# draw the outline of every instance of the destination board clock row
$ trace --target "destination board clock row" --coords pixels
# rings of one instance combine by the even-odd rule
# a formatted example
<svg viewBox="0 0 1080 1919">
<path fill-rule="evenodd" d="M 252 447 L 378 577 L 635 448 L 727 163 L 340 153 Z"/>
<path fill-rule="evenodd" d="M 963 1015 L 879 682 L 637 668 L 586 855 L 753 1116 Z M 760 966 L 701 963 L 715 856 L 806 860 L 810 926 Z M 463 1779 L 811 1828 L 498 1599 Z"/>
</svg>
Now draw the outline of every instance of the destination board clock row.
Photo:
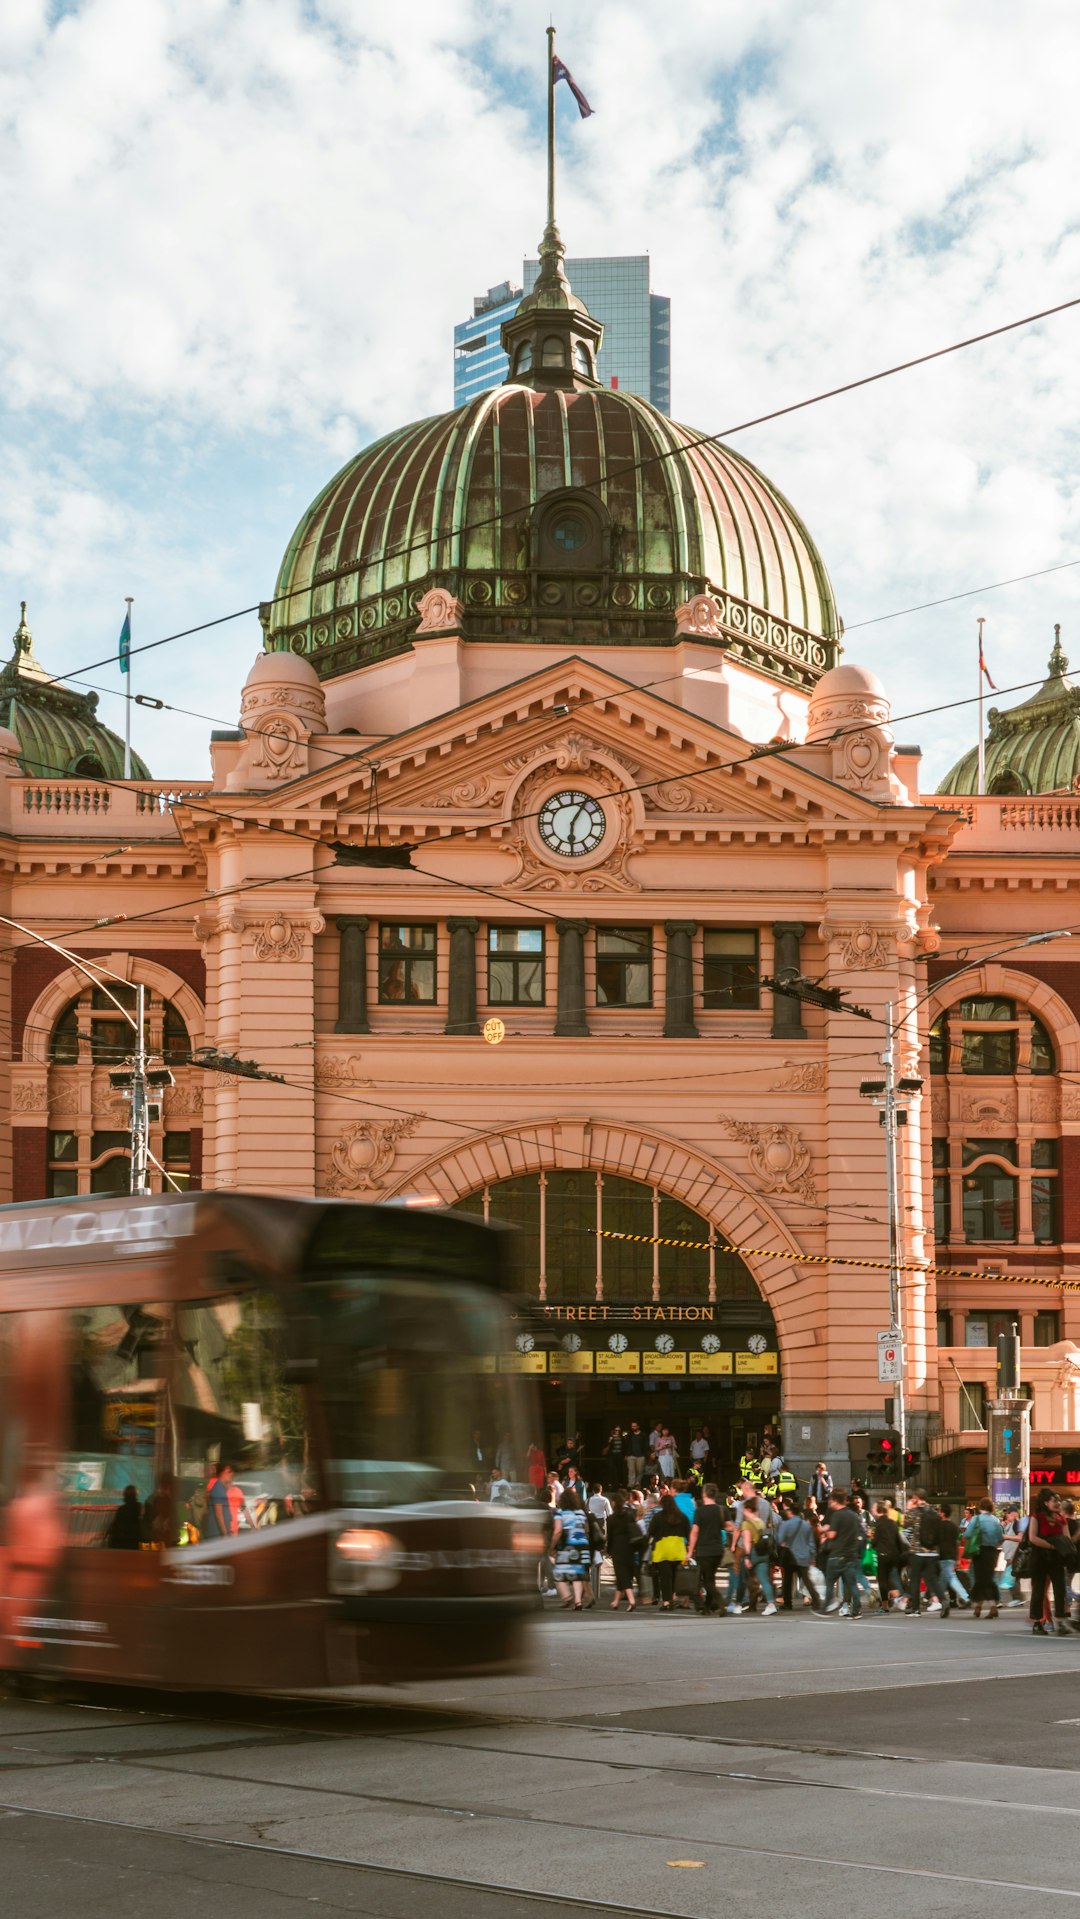
<svg viewBox="0 0 1080 1919">
<path fill-rule="evenodd" d="M 777 1352 L 747 1352 L 607 1351 L 526 1349 L 497 1355 L 475 1355 L 461 1363 L 466 1371 L 556 1375 L 645 1376 L 671 1376 L 676 1375 L 754 1377 L 775 1376 L 778 1372 Z"/>
</svg>

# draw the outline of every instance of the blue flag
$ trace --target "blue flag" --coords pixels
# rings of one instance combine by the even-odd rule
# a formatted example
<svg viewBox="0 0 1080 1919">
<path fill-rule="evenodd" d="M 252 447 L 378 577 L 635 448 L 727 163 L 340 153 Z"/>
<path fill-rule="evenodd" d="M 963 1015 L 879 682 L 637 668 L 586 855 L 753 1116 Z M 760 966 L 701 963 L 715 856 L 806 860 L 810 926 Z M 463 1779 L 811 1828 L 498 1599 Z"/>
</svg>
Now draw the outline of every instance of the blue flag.
<svg viewBox="0 0 1080 1919">
<path fill-rule="evenodd" d="M 130 672 L 129 660 L 131 645 L 131 618 L 129 610 L 125 617 L 119 639 L 118 654 L 120 671 L 125 674 Z"/>
</svg>

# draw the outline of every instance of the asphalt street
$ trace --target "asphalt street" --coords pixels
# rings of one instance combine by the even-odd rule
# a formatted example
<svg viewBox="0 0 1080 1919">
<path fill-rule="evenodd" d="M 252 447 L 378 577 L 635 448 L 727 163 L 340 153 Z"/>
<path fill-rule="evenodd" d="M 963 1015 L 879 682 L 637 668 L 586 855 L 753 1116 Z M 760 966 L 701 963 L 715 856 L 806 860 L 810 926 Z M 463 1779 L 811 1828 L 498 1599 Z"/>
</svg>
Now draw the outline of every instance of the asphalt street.
<svg viewBox="0 0 1080 1919">
<path fill-rule="evenodd" d="M 795 1617 L 724 1619 L 603 1613 L 547 1617 L 538 1625 L 535 1670 L 519 1678 L 362 1692 L 344 1701 L 261 1701 L 87 1692 L 0 1701 L 0 1825 L 5 1909 L 26 1919 L 159 1913 L 163 1919 L 284 1919 L 315 1908 L 396 1919 L 436 1903 L 439 1919 L 621 1913 L 685 1916 L 789 1912 L 870 1919 L 899 1901 L 935 1915 L 973 1915 L 1018 1894 L 1027 1918 L 1080 1909 L 1080 1639 L 1033 1640 L 1019 1612 L 993 1622 Z"/>
</svg>

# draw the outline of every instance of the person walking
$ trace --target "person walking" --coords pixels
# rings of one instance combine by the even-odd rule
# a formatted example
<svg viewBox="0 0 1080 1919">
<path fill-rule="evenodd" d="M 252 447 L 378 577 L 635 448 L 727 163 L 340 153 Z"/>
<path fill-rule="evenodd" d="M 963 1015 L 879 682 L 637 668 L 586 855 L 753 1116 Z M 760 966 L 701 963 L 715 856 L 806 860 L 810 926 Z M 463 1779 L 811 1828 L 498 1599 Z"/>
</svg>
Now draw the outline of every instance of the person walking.
<svg viewBox="0 0 1080 1919">
<path fill-rule="evenodd" d="M 686 1562 L 690 1524 L 684 1512 L 680 1510 L 672 1494 L 665 1492 L 649 1523 L 648 1538 L 652 1548 L 652 1563 L 661 1610 L 671 1610 L 677 1569 Z"/>
<path fill-rule="evenodd" d="M 609 1479 L 614 1490 L 624 1484 L 624 1465 L 626 1450 L 626 1438 L 622 1426 L 617 1424 L 613 1429 L 603 1449 L 603 1453 L 610 1463 Z"/>
<path fill-rule="evenodd" d="M 607 1545 L 611 1560 L 615 1592 L 610 1608 L 617 1611 L 625 1598 L 627 1611 L 634 1611 L 636 1603 L 633 1590 L 641 1547 L 641 1535 L 629 1491 L 619 1488 L 615 1493 L 614 1506 L 607 1524 Z"/>
<path fill-rule="evenodd" d="M 704 1486 L 695 1514 L 688 1542 L 688 1554 L 698 1565 L 700 1583 L 698 1605 L 701 1615 L 721 1615 L 723 1609 L 716 1582 L 727 1540 L 727 1532 L 717 1486 L 711 1482 Z"/>
<path fill-rule="evenodd" d="M 906 1605 L 900 1573 L 904 1552 L 899 1516 L 886 1499 L 879 1499 L 875 1505 L 873 1528 L 873 1542 L 877 1560 L 877 1575 L 879 1596 L 882 1610 L 889 1610 L 892 1604 L 901 1612 Z M 896 1593 L 895 1603 L 892 1596 Z"/>
<path fill-rule="evenodd" d="M 997 1558 L 1004 1539 L 1004 1528 L 994 1512 L 993 1501 L 984 1499 L 962 1529 L 965 1546 L 971 1560 L 973 1580 L 972 1591 L 973 1617 L 981 1618 L 983 1605 L 987 1607 L 987 1618 L 997 1618 L 999 1614 L 999 1592 L 995 1577 Z"/>
<path fill-rule="evenodd" d="M 771 1531 L 759 1508 L 763 1504 L 755 1494 L 743 1499 L 741 1524 L 743 1563 L 747 1578 L 756 1584 L 765 1603 L 762 1608 L 763 1616 L 777 1614 L 772 1580 Z M 749 1589 L 753 1596 L 753 1583 Z"/>
<path fill-rule="evenodd" d="M 640 1486 L 644 1471 L 647 1448 L 645 1435 L 637 1419 L 631 1421 L 625 1437 L 625 1459 L 627 1474 L 627 1486 L 632 1489 Z"/>
<path fill-rule="evenodd" d="M 810 1480 L 808 1491 L 809 1495 L 813 1500 L 818 1513 L 824 1515 L 827 1510 L 829 1498 L 833 1491 L 833 1478 L 824 1461 L 819 1461 Z"/>
<path fill-rule="evenodd" d="M 929 1505 L 925 1491 L 919 1490 L 910 1494 L 907 1513 L 911 1542 L 908 1564 L 909 1593 L 906 1617 L 921 1617 L 921 1589 L 924 1582 L 931 1597 L 927 1611 L 940 1607 L 943 1617 L 947 1617 L 948 1602 L 944 1601 L 939 1578 L 941 1526 L 940 1515 Z"/>
<path fill-rule="evenodd" d="M 657 1459 L 660 1472 L 665 1481 L 672 1482 L 678 1474 L 678 1454 L 676 1442 L 669 1429 L 665 1426 L 662 1431 L 657 1449 Z"/>
<path fill-rule="evenodd" d="M 780 1501 L 780 1516 L 774 1527 L 774 1535 L 780 1556 L 781 1576 L 781 1605 L 784 1610 L 793 1611 L 793 1597 L 796 1578 L 804 1588 L 814 1610 L 820 1610 L 820 1602 L 811 1575 L 816 1553 L 816 1541 L 813 1527 L 801 1511 L 797 1498 L 788 1497 Z"/>
<path fill-rule="evenodd" d="M 588 1526 L 588 1516 L 578 1495 L 568 1487 L 560 1496 L 555 1510 L 552 1543 L 555 1582 L 564 1609 L 582 1610 L 584 1590 L 589 1571 L 591 1553 Z"/>
<path fill-rule="evenodd" d="M 1031 1595 L 1029 1613 L 1034 1634 L 1046 1636 L 1048 1621 L 1045 1617 L 1048 1586 L 1052 1590 L 1054 1629 L 1059 1636 L 1067 1636 L 1067 1568 L 1075 1564 L 1075 1554 L 1059 1497 L 1049 1489 L 1041 1488 L 1028 1523 L 1027 1539 L 1031 1549 Z"/>
<path fill-rule="evenodd" d="M 865 1542 L 865 1534 L 858 1512 L 846 1502 L 842 1494 L 835 1491 L 829 1496 L 827 1518 L 823 1533 L 828 1542 L 825 1612 L 839 1611 L 842 1603 L 835 1591 L 836 1585 L 841 1585 L 852 1620 L 861 1618 L 860 1572 Z"/>
<path fill-rule="evenodd" d="M 601 1482 L 596 1481 L 592 1484 L 586 1506 L 588 1517 L 591 1551 L 590 1579 L 593 1603 L 598 1603 L 603 1560 L 608 1547 L 608 1526 L 613 1510 L 610 1501 L 605 1494 Z"/>
<path fill-rule="evenodd" d="M 949 1501 L 940 1501 L 937 1509 L 941 1520 L 939 1545 L 940 1555 L 940 1577 L 944 1610 L 954 1603 L 966 1608 L 970 1602 L 968 1593 L 958 1578 L 956 1564 L 959 1554 L 960 1528 L 952 1516 L 952 1507 Z"/>
</svg>

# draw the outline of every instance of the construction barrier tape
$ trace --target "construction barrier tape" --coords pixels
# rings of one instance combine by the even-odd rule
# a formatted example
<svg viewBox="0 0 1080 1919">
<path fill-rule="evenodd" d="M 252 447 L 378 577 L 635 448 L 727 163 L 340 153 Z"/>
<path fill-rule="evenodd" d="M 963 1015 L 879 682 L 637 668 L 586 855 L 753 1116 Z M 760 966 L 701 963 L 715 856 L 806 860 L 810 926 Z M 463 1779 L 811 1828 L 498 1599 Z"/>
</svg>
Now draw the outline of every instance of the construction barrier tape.
<svg viewBox="0 0 1080 1919">
<path fill-rule="evenodd" d="M 632 1234 L 606 1229 L 592 1229 L 595 1236 L 641 1244 L 658 1245 L 694 1250 L 715 1250 L 745 1257 L 759 1257 L 786 1263 L 837 1265 L 866 1270 L 891 1271 L 891 1262 L 829 1254 L 817 1255 L 788 1251 L 737 1246 L 718 1238 L 713 1241 L 694 1241 L 658 1236 Z M 1048 1275 L 1019 1275 L 897 1261 L 895 1270 L 929 1276 L 979 1280 L 1018 1285 L 1046 1286 L 1061 1291 L 1080 1292 L 1080 1282 L 1070 1282 Z"/>
</svg>

